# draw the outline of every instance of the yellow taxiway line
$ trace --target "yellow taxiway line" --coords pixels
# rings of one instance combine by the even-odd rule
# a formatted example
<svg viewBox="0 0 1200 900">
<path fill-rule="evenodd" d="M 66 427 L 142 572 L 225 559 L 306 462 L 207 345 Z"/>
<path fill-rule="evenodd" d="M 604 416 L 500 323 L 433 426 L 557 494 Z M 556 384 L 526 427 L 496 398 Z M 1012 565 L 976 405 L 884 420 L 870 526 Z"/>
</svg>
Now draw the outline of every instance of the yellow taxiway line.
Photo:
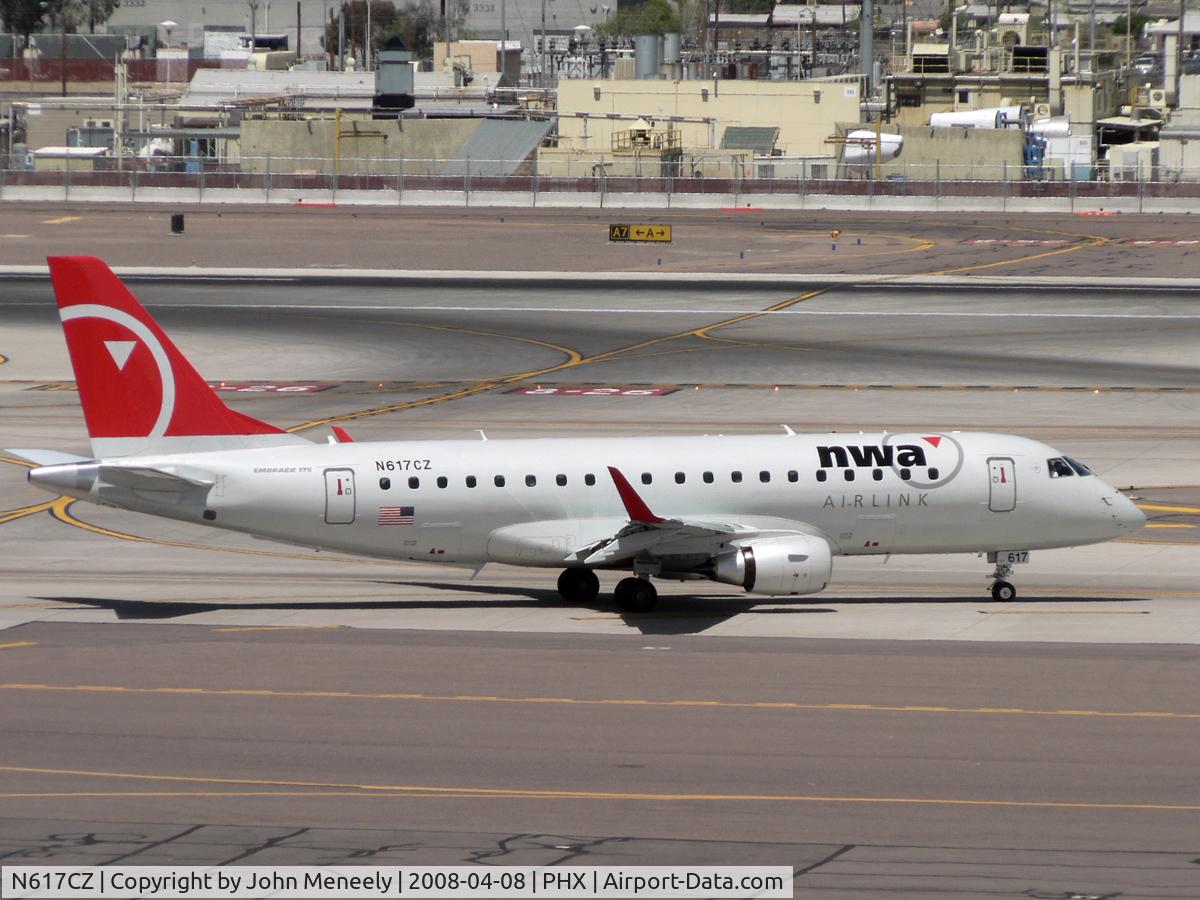
<svg viewBox="0 0 1200 900">
<path fill-rule="evenodd" d="M 411 693 L 182 687 L 135 687 L 115 685 L 55 685 L 28 683 L 2 683 L 0 691 L 135 695 L 181 695 L 234 698 L 326 699 L 380 701 L 410 701 L 539 705 L 724 709 L 794 711 L 921 713 L 1025 716 L 1200 720 L 1200 712 L 1060 709 L 1045 709 L 1014 707 L 955 707 L 932 705 L 898 705 L 827 703 L 822 704 L 785 701 L 728 701 L 701 699 L 586 698 L 544 696 L 513 696 L 462 694 L 450 695 Z"/>
<path fill-rule="evenodd" d="M 1137 802 L 1106 802 L 1000 799 L 745 793 L 566 790 L 359 783 L 193 776 L 8 766 L 0 766 L 0 771 L 14 774 L 62 776 L 258 788 L 310 789 L 316 792 L 333 791 L 346 796 L 414 796 L 483 799 L 570 800 L 600 800 L 670 802 L 751 802 L 901 805 L 944 807 L 987 807 L 1036 809 L 1153 811 L 1200 813 L 1200 804 Z M 127 796 L 124 792 L 58 792 L 42 794 L 37 792 L 3 793 L 0 797 L 102 797 Z M 180 792 L 142 792 L 134 794 L 143 797 L 178 797 Z M 185 796 L 205 796 L 207 792 L 186 792 Z M 289 792 L 289 796 L 308 796 L 306 791 Z M 275 792 L 267 791 L 256 794 L 263 797 Z"/>
</svg>

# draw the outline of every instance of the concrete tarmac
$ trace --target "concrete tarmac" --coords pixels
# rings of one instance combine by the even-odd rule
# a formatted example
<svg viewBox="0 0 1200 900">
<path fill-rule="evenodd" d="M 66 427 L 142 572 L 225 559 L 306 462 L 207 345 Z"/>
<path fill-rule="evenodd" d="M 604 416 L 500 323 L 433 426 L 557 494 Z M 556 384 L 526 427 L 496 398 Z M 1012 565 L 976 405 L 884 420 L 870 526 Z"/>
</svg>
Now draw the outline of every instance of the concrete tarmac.
<svg viewBox="0 0 1200 900">
<path fill-rule="evenodd" d="M 1200 889 L 1194 858 L 1200 834 L 1194 739 L 1196 659 L 1187 648 L 784 640 L 559 636 L 227 628 L 34 625 L 8 633 L 35 645 L 5 652 L 6 743 L 0 775 L 5 800 L 0 849 L 10 863 L 292 863 L 789 864 L 800 896 L 1077 896 L 1194 897 Z"/>
<path fill-rule="evenodd" d="M 1021 602 L 994 605 L 985 594 L 989 566 L 973 556 L 838 560 L 830 592 L 788 603 L 756 603 L 726 586 L 667 586 L 661 610 L 645 617 L 564 605 L 553 590 L 554 573 L 489 567 L 472 583 L 460 571 L 343 558 L 104 509 L 61 503 L 29 487 L 18 462 L 0 462 L 0 707 L 8 724 L 0 766 L 0 853 L 16 861 L 231 862 L 754 863 L 795 865 L 798 894 L 819 897 L 978 895 L 1193 897 L 1200 893 L 1196 745 L 1200 577 L 1196 342 L 1200 325 L 1193 294 L 1054 290 L 920 291 L 848 287 L 819 293 L 745 289 L 647 297 L 645 292 L 361 288 L 341 295 L 299 285 L 145 283 L 135 288 L 183 349 L 239 409 L 321 440 L 333 420 L 361 439 L 552 434 L 729 433 L 774 429 L 991 428 L 1047 439 L 1140 499 L 1155 525 L 1132 542 L 1037 554 L 1018 574 Z M 85 432 L 46 284 L 6 280 L 0 293 L 2 445 L 87 451 Z M 774 315 L 745 316 L 795 299 Z"/>
<path fill-rule="evenodd" d="M 932 213 L 906 212 L 901 215 L 836 211 L 613 210 L 312 207 L 199 206 L 102 203 L 8 203 L 0 207 L 0 265 L 42 264 L 47 253 L 86 253 L 104 257 L 110 264 L 254 268 L 275 265 L 302 271 L 314 267 L 502 271 L 777 273 L 852 273 L 859 276 L 940 272 L 1001 275 L 1197 277 L 1200 248 L 1192 215 L 1160 215 L 1096 217 L 1060 214 Z M 670 223 L 674 236 L 670 244 L 609 243 L 609 223 Z M 169 234 L 170 214 L 185 213 L 186 234 Z"/>
</svg>

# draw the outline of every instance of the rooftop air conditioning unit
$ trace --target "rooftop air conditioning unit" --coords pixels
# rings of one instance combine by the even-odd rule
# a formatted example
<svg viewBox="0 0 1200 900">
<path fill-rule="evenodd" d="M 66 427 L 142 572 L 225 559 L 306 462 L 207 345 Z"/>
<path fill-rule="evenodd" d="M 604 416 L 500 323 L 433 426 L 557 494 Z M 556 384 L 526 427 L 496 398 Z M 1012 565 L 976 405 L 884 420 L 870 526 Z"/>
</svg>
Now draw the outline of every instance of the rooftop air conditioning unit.
<svg viewBox="0 0 1200 900">
<path fill-rule="evenodd" d="M 1049 103 L 1036 103 L 1034 106 L 1034 119 L 1045 119 L 1051 117 L 1051 108 Z"/>
<path fill-rule="evenodd" d="M 1167 104 L 1166 99 L 1166 91 L 1162 89 L 1152 89 L 1150 92 L 1150 105 L 1156 108 L 1165 109 Z"/>
</svg>

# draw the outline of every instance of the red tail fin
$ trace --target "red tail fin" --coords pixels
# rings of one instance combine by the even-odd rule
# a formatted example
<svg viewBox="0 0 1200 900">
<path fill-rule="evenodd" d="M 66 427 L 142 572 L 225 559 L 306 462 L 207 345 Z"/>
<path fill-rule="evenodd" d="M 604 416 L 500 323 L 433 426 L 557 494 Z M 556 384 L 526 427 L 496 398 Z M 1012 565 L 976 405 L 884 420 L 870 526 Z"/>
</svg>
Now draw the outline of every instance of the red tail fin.
<svg viewBox="0 0 1200 900">
<path fill-rule="evenodd" d="M 49 257 L 48 262 L 89 434 L 97 456 L 226 448 L 304 442 L 271 425 L 230 409 L 200 376 L 145 309 L 102 260 L 90 257 Z"/>
</svg>

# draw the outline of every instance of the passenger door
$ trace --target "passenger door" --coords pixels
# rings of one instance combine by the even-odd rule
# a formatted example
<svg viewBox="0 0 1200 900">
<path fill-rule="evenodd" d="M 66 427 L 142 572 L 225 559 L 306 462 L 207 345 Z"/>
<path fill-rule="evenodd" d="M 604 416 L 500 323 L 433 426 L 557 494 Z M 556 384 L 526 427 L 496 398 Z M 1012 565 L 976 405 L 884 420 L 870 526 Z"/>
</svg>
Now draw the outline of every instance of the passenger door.
<svg viewBox="0 0 1200 900">
<path fill-rule="evenodd" d="M 355 521 L 356 505 L 353 470 L 348 468 L 332 468 L 324 470 L 326 491 L 325 523 L 330 524 L 350 524 Z"/>
<path fill-rule="evenodd" d="M 988 459 L 990 483 L 989 498 L 989 510 L 996 512 L 1014 511 L 1016 504 L 1016 485 L 1014 461 L 1010 458 L 994 457 Z"/>
</svg>

